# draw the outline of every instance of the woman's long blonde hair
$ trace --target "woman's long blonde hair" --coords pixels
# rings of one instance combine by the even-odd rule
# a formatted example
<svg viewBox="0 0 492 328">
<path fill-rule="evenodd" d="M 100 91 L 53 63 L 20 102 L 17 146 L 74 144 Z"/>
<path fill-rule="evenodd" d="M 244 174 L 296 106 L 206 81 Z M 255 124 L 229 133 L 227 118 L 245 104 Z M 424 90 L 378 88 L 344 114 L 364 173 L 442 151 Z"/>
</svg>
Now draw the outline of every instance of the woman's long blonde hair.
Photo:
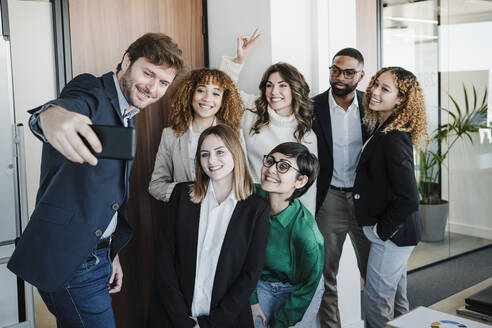
<svg viewBox="0 0 492 328">
<path fill-rule="evenodd" d="M 246 163 L 246 157 L 240 142 L 239 134 L 227 125 L 219 124 L 208 128 L 202 132 L 199 138 L 197 149 L 195 156 L 195 167 L 196 179 L 192 186 L 190 194 L 192 202 L 199 203 L 203 200 L 206 194 L 210 178 L 205 173 L 200 162 L 200 154 L 201 146 L 207 136 L 214 135 L 220 138 L 232 156 L 234 162 L 233 177 L 233 184 L 236 200 L 243 200 L 250 196 L 254 191 L 254 185 Z"/>
<path fill-rule="evenodd" d="M 392 130 L 398 130 L 410 133 L 413 145 L 418 150 L 426 147 L 429 141 L 429 136 L 427 130 L 427 119 L 423 94 L 422 90 L 415 75 L 411 72 L 399 67 L 386 67 L 380 69 L 371 79 L 363 99 L 365 114 L 363 120 L 369 127 L 373 128 L 377 126 L 379 117 L 377 112 L 369 109 L 369 101 L 371 98 L 372 89 L 377 78 L 383 73 L 389 71 L 393 78 L 394 83 L 399 92 L 399 96 L 404 100 L 395 109 L 392 115 L 396 117 L 382 132 L 388 132 Z"/>
</svg>

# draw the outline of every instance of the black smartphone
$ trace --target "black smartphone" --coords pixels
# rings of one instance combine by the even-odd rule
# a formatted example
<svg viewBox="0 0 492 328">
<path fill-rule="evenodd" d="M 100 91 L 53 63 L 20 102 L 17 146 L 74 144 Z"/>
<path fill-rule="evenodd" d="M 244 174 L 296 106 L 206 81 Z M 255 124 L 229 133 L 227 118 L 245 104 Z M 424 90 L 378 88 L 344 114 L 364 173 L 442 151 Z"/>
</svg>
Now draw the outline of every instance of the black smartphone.
<svg viewBox="0 0 492 328">
<path fill-rule="evenodd" d="M 88 144 L 88 147 L 97 158 L 108 159 L 116 159 L 131 160 L 135 158 L 136 144 L 136 133 L 134 128 L 130 127 L 99 125 L 91 125 L 91 127 L 94 131 L 102 144 L 102 151 L 99 153 L 94 152 Z"/>
</svg>

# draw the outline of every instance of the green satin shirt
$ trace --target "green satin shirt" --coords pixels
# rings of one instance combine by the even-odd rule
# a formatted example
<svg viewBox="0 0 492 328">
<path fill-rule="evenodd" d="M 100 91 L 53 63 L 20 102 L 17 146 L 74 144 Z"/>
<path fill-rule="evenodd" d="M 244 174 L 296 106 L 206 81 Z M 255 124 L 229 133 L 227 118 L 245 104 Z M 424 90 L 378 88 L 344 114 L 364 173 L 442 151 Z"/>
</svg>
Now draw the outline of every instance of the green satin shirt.
<svg viewBox="0 0 492 328">
<path fill-rule="evenodd" d="M 277 215 L 270 217 L 270 231 L 266 248 L 265 263 L 260 279 L 264 281 L 290 283 L 295 288 L 283 306 L 273 315 L 270 324 L 271 328 L 289 327 L 294 325 L 301 320 L 311 301 L 316 290 L 323 271 L 324 255 L 324 240 L 312 215 L 299 200 L 295 199 L 293 203 Z M 250 298 L 250 304 L 258 304 L 258 298 L 256 288 Z M 256 193 L 266 199 L 266 192 L 256 185 Z"/>
</svg>

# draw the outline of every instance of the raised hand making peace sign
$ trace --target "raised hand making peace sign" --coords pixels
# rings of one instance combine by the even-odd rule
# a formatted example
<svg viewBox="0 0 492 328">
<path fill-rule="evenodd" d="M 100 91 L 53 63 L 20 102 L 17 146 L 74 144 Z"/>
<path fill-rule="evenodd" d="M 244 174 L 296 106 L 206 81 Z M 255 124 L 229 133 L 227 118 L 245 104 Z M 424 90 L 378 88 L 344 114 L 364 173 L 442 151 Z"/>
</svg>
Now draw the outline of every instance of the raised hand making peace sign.
<svg viewBox="0 0 492 328">
<path fill-rule="evenodd" d="M 260 29 L 256 28 L 252 35 L 249 38 L 245 36 L 241 36 L 237 37 L 237 57 L 233 59 L 233 61 L 239 64 L 243 64 L 249 52 L 252 48 L 255 42 L 260 38 L 261 34 L 259 34 L 259 30 Z"/>
</svg>

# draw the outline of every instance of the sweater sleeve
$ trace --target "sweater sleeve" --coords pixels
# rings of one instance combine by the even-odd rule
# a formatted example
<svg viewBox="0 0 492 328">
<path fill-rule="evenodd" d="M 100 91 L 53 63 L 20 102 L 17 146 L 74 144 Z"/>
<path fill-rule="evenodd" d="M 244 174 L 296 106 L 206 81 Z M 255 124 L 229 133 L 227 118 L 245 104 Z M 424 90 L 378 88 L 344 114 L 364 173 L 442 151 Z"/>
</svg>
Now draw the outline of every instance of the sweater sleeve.
<svg viewBox="0 0 492 328">
<path fill-rule="evenodd" d="M 243 66 L 244 65 L 233 62 L 231 57 L 223 56 L 221 62 L 220 66 L 220 70 L 224 71 L 225 73 L 229 75 L 236 85 L 237 86 L 239 80 L 239 76 Z M 242 100 L 244 104 L 245 108 L 254 108 L 256 99 L 257 99 L 257 95 L 247 93 L 242 90 L 239 91 Z"/>
<path fill-rule="evenodd" d="M 155 198 L 165 202 L 169 201 L 170 196 L 172 193 L 177 182 L 173 181 L 173 168 L 171 142 L 171 137 L 168 132 L 174 132 L 169 129 L 164 129 L 162 133 L 161 140 L 156 157 L 155 164 L 149 185 L 149 193 Z"/>
<path fill-rule="evenodd" d="M 304 250 L 300 252 L 297 258 L 296 264 L 298 271 L 298 281 L 293 292 L 289 296 L 284 304 L 274 315 L 270 327 L 273 328 L 278 328 L 294 326 L 297 322 L 301 321 L 315 293 L 323 271 L 324 255 L 323 244 L 311 239 L 307 241 L 305 239 L 300 242 L 304 244 Z"/>
</svg>

